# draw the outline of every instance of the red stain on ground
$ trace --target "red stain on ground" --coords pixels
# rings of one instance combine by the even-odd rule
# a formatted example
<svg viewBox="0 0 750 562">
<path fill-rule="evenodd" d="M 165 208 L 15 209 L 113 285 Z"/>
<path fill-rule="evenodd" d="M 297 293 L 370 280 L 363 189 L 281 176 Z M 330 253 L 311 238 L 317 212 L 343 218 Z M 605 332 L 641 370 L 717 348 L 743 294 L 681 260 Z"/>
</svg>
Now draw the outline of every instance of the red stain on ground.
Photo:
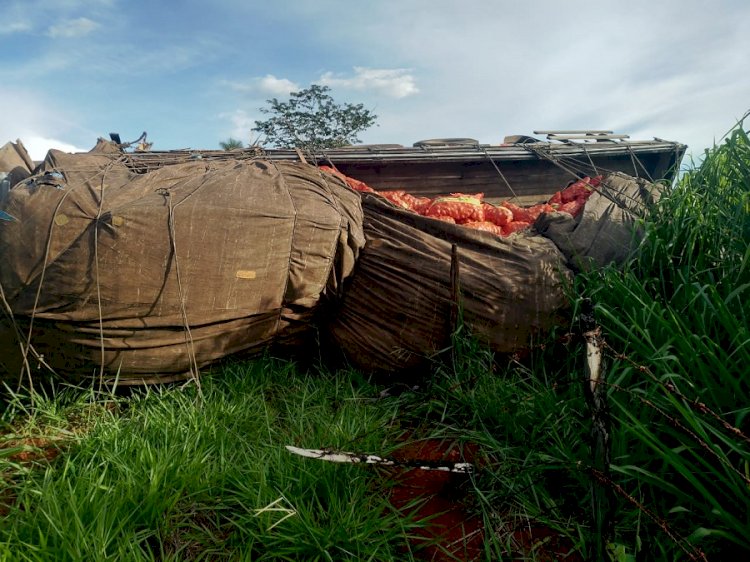
<svg viewBox="0 0 750 562">
<path fill-rule="evenodd" d="M 19 448 L 23 448 L 24 450 L 8 455 L 8 459 L 13 462 L 24 463 L 28 463 L 42 460 L 51 461 L 61 454 L 62 451 L 58 443 L 50 439 L 44 438 L 24 438 L 20 439 L 10 439 L 0 444 L 0 448 L 10 449 Z"/>
<path fill-rule="evenodd" d="M 426 560 L 436 561 L 461 560 L 476 560 L 482 555 L 484 542 L 484 527 L 481 519 L 470 513 L 465 501 L 465 489 L 469 475 L 442 471 L 411 468 L 396 471 L 393 477 L 395 484 L 391 490 L 390 501 L 394 507 L 412 515 L 418 521 L 429 521 L 426 525 L 415 530 L 414 546 L 419 549 L 416 555 Z M 391 456 L 401 461 L 419 460 L 475 463 L 479 447 L 472 445 L 461 446 L 452 441 L 432 439 L 407 443 Z"/>
<path fill-rule="evenodd" d="M 8 461 L 22 465 L 28 465 L 41 462 L 50 462 L 56 458 L 62 453 L 61 442 L 41 437 L 37 438 L 16 438 L 0 441 L 0 449 L 14 450 L 5 457 Z M 9 514 L 17 499 L 13 486 L 13 477 L 3 472 L 0 476 L 2 483 L 0 490 L 0 517 L 4 517 Z"/>
<path fill-rule="evenodd" d="M 413 531 L 412 545 L 418 558 L 435 562 L 452 561 L 470 561 L 483 559 L 486 531 L 482 518 L 472 512 L 466 500 L 471 494 L 470 475 L 450 472 L 412 468 L 400 468 L 391 473 L 394 484 L 391 490 L 390 501 L 395 508 L 426 524 Z M 508 560 L 526 560 L 530 557 L 540 562 L 563 560 L 571 562 L 583 562 L 582 556 L 574 550 L 573 542 L 558 532 L 543 525 L 527 521 L 523 524 L 506 525 L 509 534 L 501 538 L 509 545 Z M 461 444 L 451 440 L 429 439 L 407 443 L 390 456 L 396 460 L 407 462 L 415 460 L 429 461 L 468 462 L 480 469 L 482 463 L 479 447 L 474 444 Z"/>
</svg>

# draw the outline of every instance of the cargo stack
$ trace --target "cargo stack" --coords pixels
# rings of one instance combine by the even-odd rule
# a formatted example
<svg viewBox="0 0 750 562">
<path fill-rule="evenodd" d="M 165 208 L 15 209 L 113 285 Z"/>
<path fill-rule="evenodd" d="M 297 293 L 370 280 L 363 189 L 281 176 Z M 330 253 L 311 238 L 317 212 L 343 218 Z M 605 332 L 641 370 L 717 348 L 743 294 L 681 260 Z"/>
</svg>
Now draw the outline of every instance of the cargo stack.
<svg viewBox="0 0 750 562">
<path fill-rule="evenodd" d="M 103 140 L 91 153 L 67 154 L 53 150 L 33 175 L 21 174 L 0 204 L 0 281 L 3 311 L 0 321 L 0 378 L 24 382 L 49 371 L 73 380 L 90 379 L 121 384 L 164 382 L 196 376 L 207 365 L 234 354 L 256 355 L 279 341 L 294 346 L 317 340 L 331 342 L 348 363 L 365 372 L 384 372 L 396 376 L 430 368 L 439 352 L 449 346 L 460 314 L 466 328 L 497 353 L 514 353 L 545 337 L 551 328 L 566 322 L 569 304 L 566 288 L 576 270 L 629 259 L 641 238 L 637 219 L 658 195 L 659 186 L 618 173 L 576 179 L 545 201 L 523 206 L 509 201 L 490 203 L 479 193 L 448 193 L 434 197 L 417 197 L 404 190 L 378 190 L 331 167 L 245 155 L 163 162 L 151 158 L 147 168 Z"/>
<path fill-rule="evenodd" d="M 6 376 L 16 381 L 24 370 L 50 369 L 68 378 L 90 377 L 127 384 L 183 379 L 216 360 L 237 352 L 258 352 L 275 341 L 304 339 L 321 297 L 341 290 L 364 244 L 360 196 L 309 165 L 258 160 L 215 162 L 195 161 L 161 168 L 143 175 L 132 171 L 125 155 L 98 153 L 69 155 L 52 150 L 38 174 L 14 186 L 1 209 L 13 218 L 0 225 L 1 283 L 6 303 L 2 359 Z"/>
</svg>

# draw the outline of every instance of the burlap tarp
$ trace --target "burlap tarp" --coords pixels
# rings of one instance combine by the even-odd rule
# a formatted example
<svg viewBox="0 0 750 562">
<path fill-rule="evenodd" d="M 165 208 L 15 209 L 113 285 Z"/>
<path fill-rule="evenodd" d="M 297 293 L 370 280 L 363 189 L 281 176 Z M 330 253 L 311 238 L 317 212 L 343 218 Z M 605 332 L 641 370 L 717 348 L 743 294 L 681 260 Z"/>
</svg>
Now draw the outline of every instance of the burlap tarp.
<svg viewBox="0 0 750 562">
<path fill-rule="evenodd" d="M 633 255 L 642 241 L 644 231 L 639 223 L 645 216 L 649 207 L 658 199 L 663 188 L 658 184 L 617 172 L 608 175 L 588 200 L 581 216 L 574 218 L 565 213 L 542 214 L 534 225 L 537 231 L 554 242 L 574 269 L 583 270 L 604 266 L 612 263 L 620 265 Z"/>
<path fill-rule="evenodd" d="M 138 176 L 128 167 L 125 155 L 96 153 L 72 155 L 51 151 L 41 173 L 13 187 L 2 209 L 16 219 L 0 225 L 0 283 L 12 317 L 6 313 L 0 365 L 11 378 L 23 368 L 19 350 L 24 348 L 32 320 L 29 363 L 33 369 L 44 363 L 64 375 L 80 374 L 128 383 L 171 380 L 233 352 L 260 350 L 277 339 L 300 337 L 310 326 L 310 320 L 322 295 L 339 293 L 364 243 L 360 198 L 340 181 L 304 164 L 263 161 L 193 162 L 169 166 Z M 13 334 L 22 333 L 21 346 Z"/>
<path fill-rule="evenodd" d="M 34 164 L 21 141 L 17 140 L 15 143 L 9 142 L 0 147 L 0 178 L 5 177 L 7 181 L 4 182 L 0 181 L 0 203 L 7 194 L 9 189 L 18 182 L 30 176 L 34 168 Z"/>
<path fill-rule="evenodd" d="M 539 236 L 516 235 L 508 239 L 427 218 L 395 208 L 377 197 L 369 195 L 363 198 L 367 244 L 360 254 L 359 260 L 343 299 L 328 328 L 335 345 L 342 351 L 351 365 L 369 372 L 403 373 L 429 367 L 431 356 L 450 345 L 452 304 L 454 300 L 451 281 L 451 254 L 454 243 L 458 249 L 460 297 L 464 320 L 473 334 L 497 352 L 508 353 L 528 347 L 535 338 L 561 322 L 568 304 L 563 285 L 571 277 L 564 258 L 552 242 Z"/>
<path fill-rule="evenodd" d="M 638 220 L 659 193 L 659 186 L 621 174 L 609 175 L 577 220 L 563 213 L 544 214 L 535 225 L 538 232 L 504 238 L 423 217 L 397 208 L 377 196 L 354 193 L 340 180 L 305 164 L 261 160 L 195 161 L 161 167 L 145 173 L 129 164 L 129 158 L 103 141 L 92 153 L 71 155 L 51 150 L 39 173 L 16 184 L 0 208 L 14 219 L 0 222 L 0 284 L 3 312 L 0 316 L 0 375 L 16 378 L 48 367 L 64 375 L 116 378 L 123 384 L 177 380 L 213 361 L 237 352 L 256 353 L 275 341 L 311 342 L 313 326 L 354 366 L 368 372 L 399 374 L 430 367 L 430 358 L 450 345 L 454 306 L 460 303 L 466 327 L 498 353 L 510 353 L 525 348 L 566 317 L 568 305 L 564 289 L 573 269 L 624 262 L 641 241 Z M 451 281 L 452 249 L 457 247 L 459 293 Z"/>
</svg>

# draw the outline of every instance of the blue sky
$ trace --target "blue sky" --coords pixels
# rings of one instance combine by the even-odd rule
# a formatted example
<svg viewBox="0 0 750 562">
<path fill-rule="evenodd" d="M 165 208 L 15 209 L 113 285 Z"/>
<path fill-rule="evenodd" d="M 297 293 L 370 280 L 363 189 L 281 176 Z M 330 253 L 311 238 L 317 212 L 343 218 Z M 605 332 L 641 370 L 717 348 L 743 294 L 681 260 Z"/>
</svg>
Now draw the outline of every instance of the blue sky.
<svg viewBox="0 0 750 562">
<path fill-rule="evenodd" d="M 378 115 L 378 125 L 361 135 L 362 142 L 411 144 L 417 140 L 440 137 L 471 137 L 486 143 L 499 143 L 508 134 L 530 134 L 535 129 L 610 129 L 639 138 L 658 137 L 688 143 L 696 155 L 719 138 L 750 108 L 750 33 L 750 2 L 743 0 L 696 1 L 692 0 L 540 0 L 523 2 L 500 0 L 313 0 L 212 0 L 0 0 L 0 144 L 20 137 L 37 159 L 52 145 L 68 150 L 89 150 L 99 137 L 116 130 L 124 140 L 134 140 L 146 129 L 154 149 L 215 148 L 230 136 L 247 141 L 265 100 L 317 83 L 329 85 L 338 102 L 362 103 Z"/>
</svg>

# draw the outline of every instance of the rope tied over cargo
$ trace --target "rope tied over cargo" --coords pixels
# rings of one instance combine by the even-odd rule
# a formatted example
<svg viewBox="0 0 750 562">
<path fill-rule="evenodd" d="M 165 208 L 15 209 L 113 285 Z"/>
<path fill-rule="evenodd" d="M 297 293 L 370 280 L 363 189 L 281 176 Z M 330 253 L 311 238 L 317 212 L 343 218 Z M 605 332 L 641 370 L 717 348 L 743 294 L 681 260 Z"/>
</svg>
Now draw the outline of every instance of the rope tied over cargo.
<svg viewBox="0 0 750 562">
<path fill-rule="evenodd" d="M 102 214 L 104 202 L 104 183 L 107 173 L 116 161 L 114 160 L 102 170 L 99 186 L 99 202 L 94 230 L 94 260 L 96 280 L 97 300 L 98 315 L 100 338 L 100 355 L 99 378 L 99 390 L 101 391 L 103 384 L 105 358 L 104 339 L 103 316 L 101 302 L 101 291 L 99 271 L 99 245 L 98 240 L 99 228 L 99 224 Z"/>
<path fill-rule="evenodd" d="M 59 212 L 67 198 L 76 190 L 75 188 L 66 190 L 56 205 L 51 217 L 39 280 L 31 313 L 29 319 L 28 329 L 22 354 L 22 361 L 28 373 L 29 380 L 31 384 L 31 373 L 28 361 L 28 356 L 32 349 L 31 341 L 34 324 L 47 268 L 49 262 L 54 230 L 57 225 L 62 224 L 57 218 L 64 216 Z M 98 169 L 90 176 L 86 178 L 80 185 L 87 185 L 101 173 L 102 177 L 100 183 L 100 197 L 98 213 L 95 219 L 95 262 L 97 278 L 96 282 L 98 301 L 100 328 L 100 346 L 102 357 L 104 356 L 104 343 L 101 307 L 101 299 L 98 275 L 98 256 L 97 252 L 98 240 L 98 222 L 101 216 L 103 200 L 104 179 L 107 173 L 122 157 L 110 161 L 103 169 Z M 45 365 L 52 373 L 56 372 L 51 367 L 42 361 L 43 356 L 35 353 L 41 364 Z M 100 371 L 100 383 L 102 376 L 103 362 Z"/>
<path fill-rule="evenodd" d="M 494 160 L 490 156 L 485 148 L 481 148 L 481 150 L 485 156 L 490 162 L 501 178 L 513 196 L 512 198 L 518 198 L 518 196 L 515 192 L 510 184 Z"/>
<path fill-rule="evenodd" d="M 179 295 L 180 312 L 184 330 L 186 348 L 190 365 L 189 372 L 191 378 L 195 383 L 197 388 L 199 399 L 203 399 L 202 387 L 200 381 L 200 372 L 195 352 L 195 348 L 185 303 L 185 295 L 178 257 L 176 241 L 175 216 L 174 210 L 183 201 L 179 202 L 175 205 L 173 202 L 172 194 L 169 188 L 161 188 L 157 191 L 165 197 L 168 207 L 168 225 L 170 241 L 170 246 L 175 267 L 175 272 Z"/>
<path fill-rule="evenodd" d="M 0 282 L 0 299 L 3 305 L 3 311 L 9 319 L 13 327 L 21 353 L 23 367 L 19 375 L 19 379 L 17 385 L 17 390 L 20 390 L 22 384 L 24 371 L 28 374 L 29 384 L 29 388 L 33 390 L 33 381 L 31 377 L 31 368 L 28 361 L 28 355 L 29 349 L 39 362 L 49 368 L 44 361 L 43 356 L 38 354 L 28 341 L 28 348 L 24 349 L 24 341 L 22 333 L 15 318 L 12 308 L 8 302 L 5 295 L 4 288 Z"/>
<path fill-rule="evenodd" d="M 594 171 L 594 175 L 599 175 L 599 172 L 596 165 L 595 165 L 591 156 L 586 147 L 586 143 L 583 143 L 582 146 L 583 151 L 587 158 L 593 171 Z"/>
<path fill-rule="evenodd" d="M 574 159 L 561 157 L 558 155 L 553 155 L 548 147 L 546 150 L 540 147 L 535 146 L 532 144 L 521 144 L 520 147 L 536 156 L 537 158 L 548 161 L 572 176 L 577 179 L 578 179 L 586 175 L 584 167 L 579 164 L 576 166 L 568 163 L 569 161 L 576 162 L 578 161 Z M 609 172 L 613 171 L 602 168 L 600 169 Z"/>
<path fill-rule="evenodd" d="M 652 182 L 654 181 L 646 168 L 637 156 L 633 151 L 631 146 L 627 144 L 627 148 L 630 155 L 633 163 L 635 173 L 635 177 L 641 177 L 638 171 L 638 164 L 645 174 L 646 179 Z"/>
</svg>

